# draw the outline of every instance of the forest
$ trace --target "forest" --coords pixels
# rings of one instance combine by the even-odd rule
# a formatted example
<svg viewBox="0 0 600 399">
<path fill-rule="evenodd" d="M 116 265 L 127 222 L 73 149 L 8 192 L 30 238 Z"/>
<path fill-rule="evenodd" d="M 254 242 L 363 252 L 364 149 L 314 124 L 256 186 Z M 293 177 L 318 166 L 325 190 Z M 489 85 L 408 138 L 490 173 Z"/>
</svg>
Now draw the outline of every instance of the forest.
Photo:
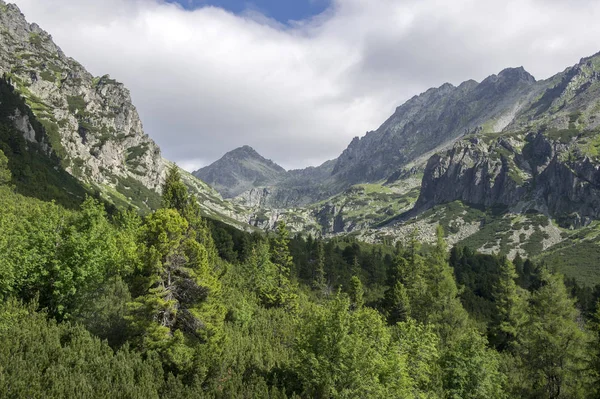
<svg viewBox="0 0 600 399">
<path fill-rule="evenodd" d="M 145 215 L 109 207 L 89 196 L 80 205 L 69 207 L 23 195 L 14 187 L 6 156 L 0 155 L 0 397 L 13 398 L 568 398 L 600 398 L 600 288 L 581 287 L 544 266 L 518 256 L 514 261 L 495 255 L 482 255 L 462 246 L 448 249 L 440 227 L 435 245 L 422 245 L 413 236 L 397 246 L 365 244 L 350 237 L 325 240 L 314 237 L 292 236 L 282 222 L 274 233 L 246 233 L 201 216 L 197 200 L 190 195 L 176 168 L 170 170 L 163 188 L 162 207 Z"/>
</svg>

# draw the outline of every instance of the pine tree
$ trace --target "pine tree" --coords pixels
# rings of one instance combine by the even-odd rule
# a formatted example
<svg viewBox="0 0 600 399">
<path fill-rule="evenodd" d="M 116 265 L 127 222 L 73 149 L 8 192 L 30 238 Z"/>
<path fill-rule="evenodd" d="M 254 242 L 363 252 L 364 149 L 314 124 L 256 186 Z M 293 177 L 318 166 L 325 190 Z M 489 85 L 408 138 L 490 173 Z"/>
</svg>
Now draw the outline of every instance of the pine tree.
<svg viewBox="0 0 600 399">
<path fill-rule="evenodd" d="M 364 291 L 362 283 L 360 279 L 356 276 L 352 276 L 350 283 L 349 292 L 350 299 L 351 305 L 351 309 L 354 310 L 362 308 L 364 304 Z"/>
<path fill-rule="evenodd" d="M 8 158 L 7 158 L 2 150 L 0 150 L 0 185 L 4 185 L 9 183 L 11 180 L 11 172 L 9 168 L 8 167 Z"/>
<path fill-rule="evenodd" d="M 499 350 L 514 349 L 514 345 L 517 341 L 519 331 L 527 319 L 525 291 L 516 285 L 516 280 L 518 276 L 512 262 L 504 258 L 500 268 L 500 273 L 499 280 L 494 287 L 493 296 L 496 309 L 490 328 L 491 343 Z"/>
<path fill-rule="evenodd" d="M 316 265 L 314 273 L 313 284 L 313 288 L 319 292 L 323 293 L 327 286 L 325 274 L 325 259 L 324 248 L 322 240 L 317 240 L 316 257 Z"/>
<path fill-rule="evenodd" d="M 181 179 L 181 175 L 177 165 L 173 164 L 169 169 L 164 183 L 162 187 L 162 208 L 176 209 L 183 217 L 189 205 L 189 197 L 187 188 Z"/>
<path fill-rule="evenodd" d="M 293 259 L 289 250 L 289 232 L 284 221 L 277 224 L 277 235 L 275 238 L 271 249 L 272 259 L 277 268 L 277 284 L 280 289 L 283 289 L 289 282 L 290 273 L 293 266 Z"/>
<path fill-rule="evenodd" d="M 578 324 L 579 313 L 574 305 L 574 301 L 569 297 L 561 276 L 553 274 L 544 268 L 539 272 L 540 288 L 532 293 L 529 310 L 530 317 L 523 327 L 519 335 L 518 352 L 524 367 L 523 372 L 530 383 L 529 395 L 533 397 L 544 397 L 554 399 L 562 397 L 580 397 L 589 376 L 586 372 L 586 346 L 588 338 Z"/>
</svg>

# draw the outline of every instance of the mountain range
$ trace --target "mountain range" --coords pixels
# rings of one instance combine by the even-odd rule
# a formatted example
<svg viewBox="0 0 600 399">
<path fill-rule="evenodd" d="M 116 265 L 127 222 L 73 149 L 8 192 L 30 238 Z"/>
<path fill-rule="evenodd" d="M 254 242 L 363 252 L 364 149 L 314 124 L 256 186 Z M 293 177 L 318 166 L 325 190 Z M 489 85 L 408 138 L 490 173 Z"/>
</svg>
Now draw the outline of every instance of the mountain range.
<svg viewBox="0 0 600 399">
<path fill-rule="evenodd" d="M 569 255 L 583 247 L 600 256 L 600 69 L 600 55 L 596 53 L 548 79 L 538 81 L 521 67 L 506 69 L 479 82 L 470 80 L 456 86 L 447 83 L 412 98 L 400 106 L 379 128 L 353 140 L 339 157 L 316 167 L 288 171 L 247 146 L 235 149 L 214 163 L 190 174 L 181 170 L 185 182 L 198 198 L 204 215 L 244 229 L 272 229 L 283 220 L 295 231 L 328 237 L 350 233 L 368 241 L 401 241 L 416 233 L 423 241 L 434 240 L 435 225 L 442 224 L 450 242 L 468 245 L 483 252 L 536 255 L 569 269 Z M 93 77 L 81 64 L 66 55 L 38 25 L 28 23 L 18 8 L 0 0 L 0 73 L 3 77 L 0 104 L 0 120 L 4 127 L 0 142 L 20 183 L 17 188 L 50 199 L 79 201 L 87 194 L 97 196 L 116 207 L 130 207 L 148 213 L 159 205 L 160 189 L 171 162 L 163 158 L 159 147 L 146 135 L 128 90 L 108 75 Z M 25 165 L 34 165 L 46 174 L 17 172 Z M 592 261 L 577 267 L 589 268 L 592 275 L 600 275 Z"/>
</svg>

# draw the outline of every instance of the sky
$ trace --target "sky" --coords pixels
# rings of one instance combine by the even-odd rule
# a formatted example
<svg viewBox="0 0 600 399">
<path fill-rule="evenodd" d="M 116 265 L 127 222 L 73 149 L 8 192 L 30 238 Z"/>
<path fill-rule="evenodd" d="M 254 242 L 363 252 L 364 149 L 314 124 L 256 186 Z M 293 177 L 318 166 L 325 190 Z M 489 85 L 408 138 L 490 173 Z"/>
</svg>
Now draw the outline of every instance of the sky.
<svg viewBox="0 0 600 399">
<path fill-rule="evenodd" d="M 470 78 L 478 81 L 507 67 L 523 66 L 538 79 L 547 78 L 586 57 L 600 51 L 600 2 L 596 0 L 258 0 L 252 1 L 226 0 L 13 0 L 31 22 L 35 22 L 48 32 L 67 55 L 73 57 L 96 76 L 107 74 L 128 86 L 147 134 L 159 144 L 164 156 L 190 171 L 217 160 L 226 152 L 246 144 L 288 169 L 317 165 L 340 154 L 354 137 L 378 128 L 406 99 L 447 82 L 457 85 Z"/>
</svg>

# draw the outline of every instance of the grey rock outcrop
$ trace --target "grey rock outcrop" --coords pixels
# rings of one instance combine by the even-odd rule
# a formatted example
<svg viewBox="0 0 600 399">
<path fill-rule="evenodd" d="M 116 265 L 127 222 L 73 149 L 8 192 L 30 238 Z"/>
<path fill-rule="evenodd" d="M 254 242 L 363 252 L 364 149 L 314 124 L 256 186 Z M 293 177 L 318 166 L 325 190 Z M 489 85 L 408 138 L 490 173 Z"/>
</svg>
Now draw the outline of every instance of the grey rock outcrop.
<svg viewBox="0 0 600 399">
<path fill-rule="evenodd" d="M 580 60 L 578 64 L 538 85 L 543 88 L 538 97 L 526 103 L 501 133 L 494 135 L 476 134 L 469 138 L 456 143 L 452 149 L 432 156 L 429 160 L 424 174 L 420 196 L 416 204 L 415 211 L 421 211 L 436 205 L 458 200 L 486 207 L 498 205 L 513 207 L 526 201 L 530 206 L 555 218 L 565 225 L 576 227 L 600 217 L 600 160 L 598 148 L 600 144 L 600 109 L 596 100 L 600 97 L 600 54 Z"/>
<path fill-rule="evenodd" d="M 159 192 L 168 168 L 173 164 L 162 158 L 160 148 L 145 133 L 137 111 L 125 86 L 107 76 L 94 77 L 74 59 L 67 57 L 53 41 L 51 36 L 37 25 L 28 23 L 18 7 L 0 0 L 0 74 L 5 76 L 25 100 L 37 119 L 44 127 L 46 134 L 36 137 L 27 116 L 17 112 L 12 117 L 15 126 L 27 140 L 39 143 L 42 148 L 56 155 L 67 172 L 101 192 L 105 199 L 135 206 L 147 211 L 158 203 Z M 185 183 L 200 200 L 201 207 L 206 214 L 244 228 L 246 210 L 223 200 L 218 193 L 186 172 L 182 171 Z"/>
<path fill-rule="evenodd" d="M 26 100 L 40 121 L 44 124 L 54 151 L 62 159 L 65 169 L 83 181 L 114 186 L 118 178 L 133 178 L 148 188 L 157 189 L 160 185 L 165 170 L 158 146 L 144 133 L 136 108 L 132 105 L 129 91 L 121 84 L 106 76 L 95 78 L 73 59 L 67 57 L 52 40 L 51 36 L 35 24 L 29 24 L 16 5 L 0 3 L 0 72 L 10 78 L 11 82 Z"/>
</svg>

